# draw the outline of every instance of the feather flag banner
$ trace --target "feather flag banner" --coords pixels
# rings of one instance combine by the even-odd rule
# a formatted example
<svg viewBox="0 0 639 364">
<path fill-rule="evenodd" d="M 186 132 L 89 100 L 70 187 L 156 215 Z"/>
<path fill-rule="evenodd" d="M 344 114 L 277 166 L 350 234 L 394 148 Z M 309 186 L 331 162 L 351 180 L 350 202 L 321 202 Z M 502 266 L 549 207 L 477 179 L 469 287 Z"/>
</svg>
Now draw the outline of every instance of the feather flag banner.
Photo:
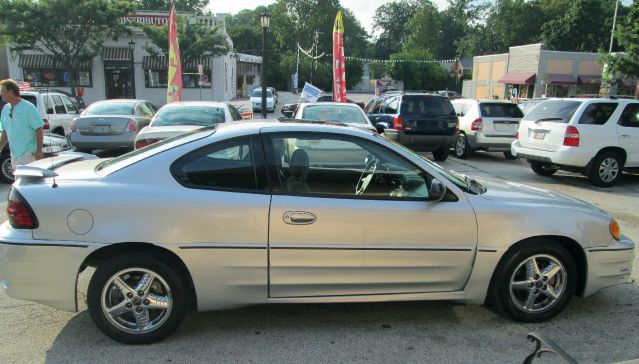
<svg viewBox="0 0 639 364">
<path fill-rule="evenodd" d="M 182 73 L 177 30 L 177 25 L 174 2 L 169 13 L 169 56 L 168 79 L 167 102 L 168 103 L 180 101 L 182 97 Z"/>
</svg>

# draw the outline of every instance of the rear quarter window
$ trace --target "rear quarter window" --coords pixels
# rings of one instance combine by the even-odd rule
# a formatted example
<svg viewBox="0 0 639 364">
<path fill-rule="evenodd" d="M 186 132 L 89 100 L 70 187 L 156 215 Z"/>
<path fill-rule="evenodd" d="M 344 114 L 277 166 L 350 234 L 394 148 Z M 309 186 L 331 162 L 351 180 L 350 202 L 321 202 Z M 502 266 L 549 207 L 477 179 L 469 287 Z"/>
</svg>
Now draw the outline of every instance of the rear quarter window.
<svg viewBox="0 0 639 364">
<path fill-rule="evenodd" d="M 610 118 L 616 109 L 618 105 L 617 103 L 594 103 L 587 106 L 584 110 L 579 120 L 579 124 L 594 125 L 604 125 Z"/>
</svg>

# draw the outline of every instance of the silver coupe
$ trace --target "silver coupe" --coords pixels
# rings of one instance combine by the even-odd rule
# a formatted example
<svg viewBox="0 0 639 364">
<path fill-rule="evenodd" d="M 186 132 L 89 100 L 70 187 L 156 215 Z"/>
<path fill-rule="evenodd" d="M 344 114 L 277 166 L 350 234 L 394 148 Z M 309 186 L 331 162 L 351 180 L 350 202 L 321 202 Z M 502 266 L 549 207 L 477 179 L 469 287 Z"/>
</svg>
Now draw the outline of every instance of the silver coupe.
<svg viewBox="0 0 639 364">
<path fill-rule="evenodd" d="M 634 254 L 634 243 L 620 233 L 618 223 L 601 209 L 568 196 L 520 184 L 501 181 L 477 181 L 445 169 L 377 135 L 351 127 L 271 120 L 246 123 L 226 123 L 170 138 L 116 158 L 103 160 L 87 154 L 71 153 L 18 168 L 8 200 L 8 221 L 0 227 L 0 281 L 8 296 L 42 303 L 62 310 L 77 311 L 77 277 L 86 267 L 95 267 L 87 294 L 89 313 L 100 330 L 117 341 L 137 344 L 158 341 L 176 330 L 192 300 L 200 311 L 266 303 L 360 302 L 414 300 L 448 300 L 488 305 L 516 321 L 535 322 L 549 319 L 565 308 L 572 295 L 586 297 L 606 287 L 629 281 Z"/>
</svg>

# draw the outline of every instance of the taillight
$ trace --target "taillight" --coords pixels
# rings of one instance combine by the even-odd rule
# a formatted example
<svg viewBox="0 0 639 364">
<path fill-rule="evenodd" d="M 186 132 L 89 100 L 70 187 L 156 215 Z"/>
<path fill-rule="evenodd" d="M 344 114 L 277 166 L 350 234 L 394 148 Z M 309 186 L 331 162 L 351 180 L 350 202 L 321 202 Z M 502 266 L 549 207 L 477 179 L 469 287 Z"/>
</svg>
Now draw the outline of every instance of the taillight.
<svg viewBox="0 0 639 364">
<path fill-rule="evenodd" d="M 482 131 L 483 127 L 483 123 L 482 118 L 478 118 L 474 120 L 471 125 L 471 130 L 474 131 Z"/>
<path fill-rule="evenodd" d="M 73 132 L 77 132 L 77 119 L 75 118 L 73 119 L 72 120 L 71 127 L 71 131 Z"/>
<path fill-rule="evenodd" d="M 519 133 L 517 130 L 516 135 L 516 140 L 519 140 Z"/>
<path fill-rule="evenodd" d="M 30 207 L 18 191 L 12 188 L 9 194 L 7 206 L 7 214 L 9 218 L 10 224 L 13 228 L 20 229 L 36 229 L 38 226 L 38 222 L 36 217 Z"/>
<path fill-rule="evenodd" d="M 458 132 L 460 128 L 460 124 L 459 119 L 458 117 L 456 120 L 455 128 L 455 132 Z"/>
<path fill-rule="evenodd" d="M 580 138 L 579 132 L 577 128 L 573 126 L 568 126 L 565 133 L 563 145 L 566 146 L 577 147 L 579 146 Z"/>
<path fill-rule="evenodd" d="M 402 117 L 400 116 L 395 116 L 393 119 L 393 128 L 397 130 L 404 130 L 404 121 Z"/>
<path fill-rule="evenodd" d="M 137 131 L 137 124 L 135 120 L 134 119 L 130 119 L 128 125 L 128 131 Z"/>
<path fill-rule="evenodd" d="M 48 130 L 50 126 L 49 127 L 49 123 L 48 119 L 42 119 L 44 123 L 43 128 L 43 129 L 47 129 Z"/>
<path fill-rule="evenodd" d="M 139 149 L 155 143 L 161 140 L 159 139 L 140 139 L 135 142 L 135 149 Z"/>
</svg>

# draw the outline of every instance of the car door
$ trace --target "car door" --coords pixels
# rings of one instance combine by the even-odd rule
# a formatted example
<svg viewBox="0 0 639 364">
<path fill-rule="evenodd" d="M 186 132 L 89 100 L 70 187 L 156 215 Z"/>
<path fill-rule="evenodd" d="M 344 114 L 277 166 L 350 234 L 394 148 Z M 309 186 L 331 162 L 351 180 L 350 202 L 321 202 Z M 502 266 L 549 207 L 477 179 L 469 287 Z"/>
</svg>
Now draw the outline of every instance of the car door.
<svg viewBox="0 0 639 364">
<path fill-rule="evenodd" d="M 625 165 L 628 167 L 639 167 L 639 103 L 630 103 L 625 106 L 617 126 L 617 131 L 620 145 L 627 151 L 627 157 Z"/>
<path fill-rule="evenodd" d="M 465 199 L 449 195 L 448 201 L 437 202 L 429 200 L 428 189 L 433 177 L 397 153 L 377 143 L 356 137 L 325 133 L 263 133 L 273 191 L 269 220 L 269 282 L 270 298 L 454 291 L 462 289 L 469 276 L 476 250 L 477 226 L 472 208 Z"/>
<path fill-rule="evenodd" d="M 65 126 L 65 122 L 68 118 L 67 111 L 63 101 L 61 95 L 55 94 L 50 94 L 51 99 L 53 104 L 53 109 L 55 112 L 48 115 L 49 119 L 49 127 L 52 133 L 63 135 L 69 135 L 70 131 L 70 124 L 67 129 Z"/>
</svg>

